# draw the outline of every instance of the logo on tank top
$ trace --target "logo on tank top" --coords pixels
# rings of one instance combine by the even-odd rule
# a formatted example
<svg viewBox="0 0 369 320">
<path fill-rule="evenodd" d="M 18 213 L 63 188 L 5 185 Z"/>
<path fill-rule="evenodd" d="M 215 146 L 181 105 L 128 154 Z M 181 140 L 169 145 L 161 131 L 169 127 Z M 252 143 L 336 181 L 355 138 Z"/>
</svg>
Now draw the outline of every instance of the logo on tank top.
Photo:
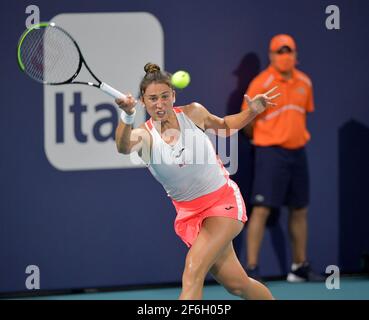
<svg viewBox="0 0 369 320">
<path fill-rule="evenodd" d="M 185 152 L 184 154 L 185 148 L 186 147 L 182 147 L 180 150 L 175 153 L 173 151 L 172 155 L 174 158 L 174 163 L 179 167 L 181 168 L 186 165 L 185 156 Z"/>
<path fill-rule="evenodd" d="M 186 148 L 182 148 L 179 152 L 178 155 L 175 155 L 176 158 L 179 158 L 185 149 Z"/>
</svg>

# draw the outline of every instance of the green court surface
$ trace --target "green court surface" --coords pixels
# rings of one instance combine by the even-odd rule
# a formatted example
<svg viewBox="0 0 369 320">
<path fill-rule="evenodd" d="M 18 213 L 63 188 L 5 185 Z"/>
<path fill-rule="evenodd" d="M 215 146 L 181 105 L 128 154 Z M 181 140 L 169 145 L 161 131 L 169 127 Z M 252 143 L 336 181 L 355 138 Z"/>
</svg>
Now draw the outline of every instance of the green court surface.
<svg viewBox="0 0 369 320">
<path fill-rule="evenodd" d="M 341 277 L 339 289 L 326 289 L 325 282 L 317 283 L 289 283 L 285 281 L 269 281 L 265 283 L 269 288 L 276 299 L 283 300 L 369 300 L 369 277 Z M 65 300 L 173 300 L 177 299 L 180 293 L 180 286 L 173 288 L 160 288 L 140 290 L 129 290 L 109 292 L 103 292 L 61 295 L 56 295 L 33 297 L 28 297 L 27 299 Z M 203 299 L 208 300 L 233 300 L 239 298 L 231 295 L 222 287 L 218 285 L 207 285 L 204 289 Z"/>
</svg>

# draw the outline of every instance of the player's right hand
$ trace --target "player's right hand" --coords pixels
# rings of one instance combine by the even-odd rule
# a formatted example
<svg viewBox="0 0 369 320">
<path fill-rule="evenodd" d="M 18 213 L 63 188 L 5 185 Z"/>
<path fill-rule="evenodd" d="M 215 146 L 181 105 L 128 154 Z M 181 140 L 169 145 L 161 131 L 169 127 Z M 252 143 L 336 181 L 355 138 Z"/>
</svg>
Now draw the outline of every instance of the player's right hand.
<svg viewBox="0 0 369 320">
<path fill-rule="evenodd" d="M 124 111 L 129 115 L 133 114 L 135 109 L 135 105 L 137 104 L 137 101 L 130 93 L 126 95 L 126 97 L 119 98 L 115 99 L 115 101 L 118 105 L 120 109 Z"/>
</svg>

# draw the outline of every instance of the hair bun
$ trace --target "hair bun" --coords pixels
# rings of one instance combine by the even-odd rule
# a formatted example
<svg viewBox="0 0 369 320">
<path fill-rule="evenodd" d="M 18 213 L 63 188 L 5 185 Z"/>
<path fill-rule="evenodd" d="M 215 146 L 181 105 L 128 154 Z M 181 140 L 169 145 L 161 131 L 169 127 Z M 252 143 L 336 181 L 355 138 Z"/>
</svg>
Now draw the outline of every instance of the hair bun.
<svg viewBox="0 0 369 320">
<path fill-rule="evenodd" d="M 147 73 L 154 73 L 161 70 L 159 66 L 155 64 L 151 63 L 147 63 L 144 67 L 144 71 Z"/>
</svg>

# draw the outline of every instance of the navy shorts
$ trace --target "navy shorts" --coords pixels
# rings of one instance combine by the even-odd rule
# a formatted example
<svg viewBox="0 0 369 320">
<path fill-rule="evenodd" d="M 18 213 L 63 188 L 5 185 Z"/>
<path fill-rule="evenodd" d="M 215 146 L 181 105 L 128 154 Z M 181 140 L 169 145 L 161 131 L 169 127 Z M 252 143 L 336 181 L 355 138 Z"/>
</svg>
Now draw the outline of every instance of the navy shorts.
<svg viewBox="0 0 369 320">
<path fill-rule="evenodd" d="M 276 146 L 262 147 L 255 147 L 255 166 L 253 187 L 252 192 L 252 196 L 250 202 L 255 206 L 279 207 L 284 205 L 295 208 L 299 208 L 306 207 L 309 202 L 309 177 L 307 160 L 305 148 L 294 149 L 292 150 Z"/>
</svg>

